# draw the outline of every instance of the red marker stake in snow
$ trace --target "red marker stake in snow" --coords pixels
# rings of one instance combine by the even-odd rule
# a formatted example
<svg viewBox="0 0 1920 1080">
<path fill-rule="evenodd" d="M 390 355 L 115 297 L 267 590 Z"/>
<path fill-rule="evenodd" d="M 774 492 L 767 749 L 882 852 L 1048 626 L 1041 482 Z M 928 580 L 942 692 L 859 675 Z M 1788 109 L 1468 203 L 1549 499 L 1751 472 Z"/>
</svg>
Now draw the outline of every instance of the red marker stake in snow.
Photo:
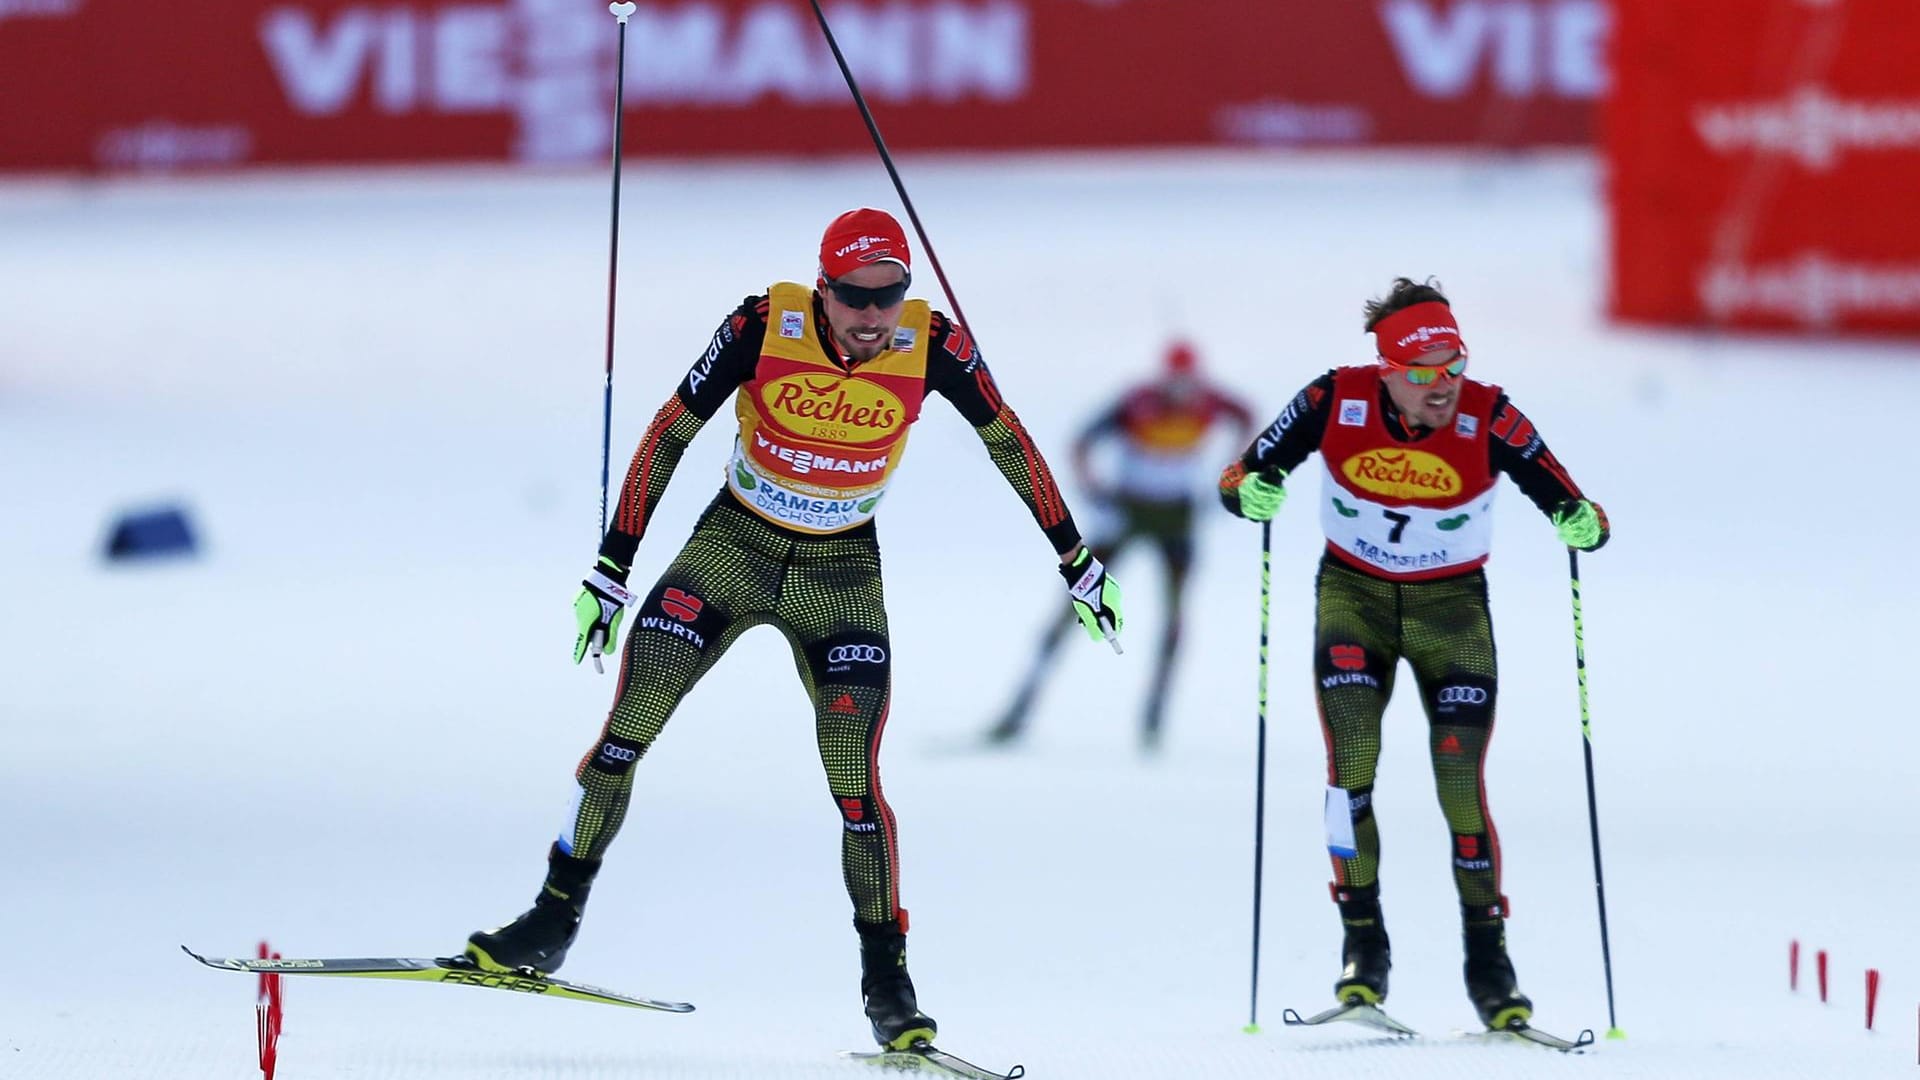
<svg viewBox="0 0 1920 1080">
<path fill-rule="evenodd" d="M 256 1026 L 259 1054 L 259 1064 L 265 1080 L 273 1080 L 277 1059 L 277 1042 L 282 1023 L 282 1006 L 280 976 L 276 973 L 261 973 L 256 1000 Z M 270 952 L 267 942 L 261 941 L 259 948 L 260 958 L 280 959 L 279 952 Z"/>
<path fill-rule="evenodd" d="M 1828 999 L 1828 953 L 1824 950 L 1819 950 L 1816 955 L 1819 996 L 1822 1003 L 1826 1003 Z"/>
<path fill-rule="evenodd" d="M 1880 978 L 1880 974 L 1877 969 L 1867 969 L 1865 974 L 1866 992 L 1866 1011 L 1865 1018 L 1867 1031 L 1873 1030 Z"/>
<path fill-rule="evenodd" d="M 1797 992 L 1797 987 L 1800 957 L 1800 944 L 1796 939 L 1790 941 L 1789 958 L 1789 969 L 1790 991 Z"/>
<path fill-rule="evenodd" d="M 259 1052 L 259 1065 L 265 1080 L 273 1080 L 277 1057 L 277 1031 L 273 1030 L 270 1005 L 256 1005 L 256 1017 Z"/>
</svg>

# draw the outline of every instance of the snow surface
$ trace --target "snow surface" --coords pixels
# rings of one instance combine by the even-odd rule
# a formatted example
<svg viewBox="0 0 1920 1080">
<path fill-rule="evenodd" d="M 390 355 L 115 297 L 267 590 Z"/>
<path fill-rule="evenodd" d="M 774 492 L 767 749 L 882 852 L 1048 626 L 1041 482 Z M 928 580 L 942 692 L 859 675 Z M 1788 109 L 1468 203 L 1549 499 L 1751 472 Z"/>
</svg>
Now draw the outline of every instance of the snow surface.
<svg viewBox="0 0 1920 1080">
<path fill-rule="evenodd" d="M 1261 1035 L 1247 1022 L 1259 533 L 1209 519 L 1165 754 L 1141 759 L 1134 714 L 1163 603 L 1151 560 L 1121 563 L 1131 621 L 1125 658 L 1084 641 L 1064 652 L 1029 746 L 1001 756 L 962 749 L 1002 705 L 1061 589 L 1044 542 L 955 413 L 932 404 L 883 517 L 898 679 L 884 772 L 900 820 L 916 982 L 952 1051 L 1044 1079 L 1078 1077 L 1843 1077 L 1915 1074 L 1916 720 L 1897 689 L 1912 668 L 1911 589 L 1897 570 L 1915 526 L 1910 414 L 1920 383 L 1911 343 L 1630 332 L 1604 324 L 1601 180 L 1582 158 L 1154 157 L 903 161 L 908 182 L 1004 391 L 1059 464 L 1074 425 L 1178 331 L 1269 416 L 1314 374 L 1368 356 L 1357 307 L 1396 274 L 1439 275 L 1456 301 L 1480 377 L 1507 385 L 1618 528 L 1614 544 L 1583 562 L 1595 749 L 1619 1020 L 1631 1037 L 1583 1055 L 1280 1027 L 1280 1009 L 1327 1004 L 1339 942 L 1320 830 L 1324 753 L 1307 682 L 1316 523 L 1296 503 L 1276 523 Z M 570 664 L 572 593 L 595 545 L 607 235 L 604 177 L 449 171 L 0 186 L 0 682 L 0 929 L 12 974 L 0 990 L 0 1077 L 250 1077 L 253 981 L 198 968 L 176 950 L 247 956 L 263 936 L 287 956 L 436 955 L 524 908 L 614 681 Z M 700 1006 L 680 1017 L 406 984 L 288 980 L 280 1077 L 765 1077 L 859 1076 L 833 1052 L 866 1043 L 837 833 L 797 679 L 777 633 L 756 631 L 693 694 L 639 773 L 636 799 L 565 974 Z M 1506 489 L 1491 580 L 1505 679 L 1488 783 L 1505 853 L 1513 956 L 1547 1030 L 1606 1029 L 1563 550 L 1524 498 Z M 617 473 L 646 421 L 733 303 L 777 277 L 805 278 L 820 224 L 849 204 L 895 205 L 879 167 L 853 162 L 628 166 L 614 441 Z M 1378 794 L 1397 1015 L 1436 1034 L 1468 1025 L 1447 856 L 1414 700 L 1393 702 Z M 108 569 L 96 554 L 114 512 L 173 499 L 189 505 L 208 542 L 199 562 Z M 729 434 L 718 420 L 687 455 L 634 576 L 651 582 L 716 488 Z M 1878 1032 L 1862 1030 L 1863 968 L 1884 971 Z M 1811 994 L 1813 948 L 1832 950 L 1833 1003 Z M 1787 941 L 1807 943 L 1801 993 L 1786 989 Z"/>
</svg>

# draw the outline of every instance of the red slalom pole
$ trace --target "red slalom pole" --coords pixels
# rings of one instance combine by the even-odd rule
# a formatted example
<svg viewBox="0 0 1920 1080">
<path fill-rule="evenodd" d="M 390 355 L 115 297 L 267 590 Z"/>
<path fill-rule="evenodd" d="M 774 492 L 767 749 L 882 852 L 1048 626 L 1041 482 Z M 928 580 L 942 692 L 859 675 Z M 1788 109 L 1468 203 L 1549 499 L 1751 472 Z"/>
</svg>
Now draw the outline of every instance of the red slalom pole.
<svg viewBox="0 0 1920 1080">
<path fill-rule="evenodd" d="M 1866 988 L 1866 1027 L 1869 1032 L 1873 1030 L 1880 976 L 1878 969 L 1867 969 L 1865 974 Z"/>
<path fill-rule="evenodd" d="M 1825 1004 L 1828 1000 L 1828 953 L 1824 950 L 1819 950 L 1816 955 L 1817 963 L 1817 975 L 1820 1001 Z"/>
<path fill-rule="evenodd" d="M 1790 941 L 1789 960 L 1789 969 L 1790 991 L 1797 992 L 1800 955 L 1800 943 L 1795 939 Z"/>
</svg>

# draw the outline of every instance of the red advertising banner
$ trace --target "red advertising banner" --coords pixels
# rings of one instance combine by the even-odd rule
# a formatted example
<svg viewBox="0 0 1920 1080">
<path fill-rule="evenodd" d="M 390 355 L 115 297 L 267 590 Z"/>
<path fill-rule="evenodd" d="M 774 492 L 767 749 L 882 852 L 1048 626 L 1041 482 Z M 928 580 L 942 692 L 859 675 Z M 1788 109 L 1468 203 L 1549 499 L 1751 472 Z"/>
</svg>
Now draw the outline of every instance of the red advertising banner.
<svg viewBox="0 0 1920 1080">
<path fill-rule="evenodd" d="M 893 148 L 978 149 L 1304 144 L 1485 145 L 1578 144 L 1588 142 L 1609 18 L 1605 0 L 1246 0 L 827 0 L 823 8 Z M 602 161 L 609 150 L 617 24 L 602 0 L 236 0 L 111 5 L 104 0 L 0 0 L 0 169 L 113 170 L 299 163 L 466 161 Z M 843 153 L 863 149 L 867 137 L 806 0 L 679 0 L 639 3 L 627 29 L 628 152 L 643 155 Z"/>
<path fill-rule="evenodd" d="M 1920 184 L 1920 68 L 1909 51 L 1920 37 L 1920 5 L 1911 0 L 1618 0 L 1610 93 L 1604 105 L 1604 141 L 1612 215 L 1611 311 L 1617 318 L 1688 324 L 1920 331 L 1920 216 L 1912 209 Z"/>
</svg>

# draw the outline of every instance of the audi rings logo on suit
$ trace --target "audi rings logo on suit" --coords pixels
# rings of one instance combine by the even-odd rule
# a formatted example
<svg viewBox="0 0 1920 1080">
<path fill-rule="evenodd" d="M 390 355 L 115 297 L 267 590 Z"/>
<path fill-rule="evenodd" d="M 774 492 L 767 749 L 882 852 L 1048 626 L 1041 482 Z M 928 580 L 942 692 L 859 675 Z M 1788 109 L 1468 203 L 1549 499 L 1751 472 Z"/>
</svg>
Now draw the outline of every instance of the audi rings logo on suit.
<svg viewBox="0 0 1920 1080">
<path fill-rule="evenodd" d="M 887 653 L 883 647 L 876 645 L 840 645 L 828 650 L 827 663 L 837 665 L 857 662 L 868 663 L 884 663 L 887 659 Z"/>
</svg>

